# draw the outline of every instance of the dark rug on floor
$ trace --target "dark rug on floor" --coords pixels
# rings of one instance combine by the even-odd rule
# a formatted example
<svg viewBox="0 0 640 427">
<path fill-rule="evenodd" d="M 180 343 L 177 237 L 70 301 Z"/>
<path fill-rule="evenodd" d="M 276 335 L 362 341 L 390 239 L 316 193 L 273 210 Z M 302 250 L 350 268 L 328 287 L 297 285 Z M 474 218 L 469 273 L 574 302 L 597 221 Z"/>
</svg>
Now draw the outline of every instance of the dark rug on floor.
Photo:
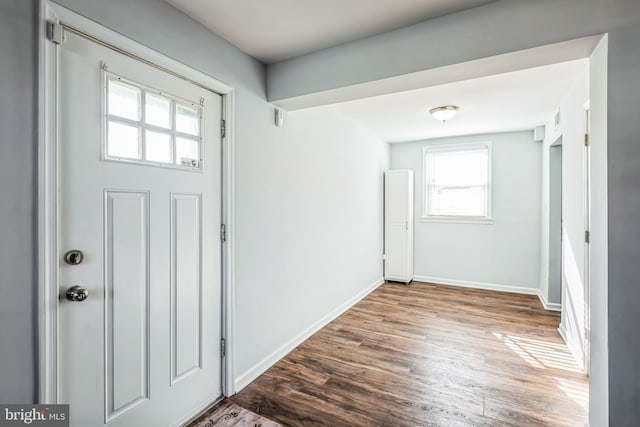
<svg viewBox="0 0 640 427">
<path fill-rule="evenodd" d="M 211 410 L 212 412 L 203 414 L 196 422 L 190 425 L 190 427 L 279 427 L 283 425 L 267 419 L 243 408 L 231 402 L 224 402 Z"/>
</svg>

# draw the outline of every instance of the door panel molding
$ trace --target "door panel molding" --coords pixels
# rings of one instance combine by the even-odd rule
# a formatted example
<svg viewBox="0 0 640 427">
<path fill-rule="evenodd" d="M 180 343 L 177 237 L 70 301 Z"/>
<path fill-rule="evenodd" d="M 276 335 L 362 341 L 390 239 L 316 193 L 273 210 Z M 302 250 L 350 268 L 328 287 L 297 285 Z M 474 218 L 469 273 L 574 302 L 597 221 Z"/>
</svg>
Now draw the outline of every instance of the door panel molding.
<svg viewBox="0 0 640 427">
<path fill-rule="evenodd" d="M 170 220 L 171 228 L 171 253 L 170 257 L 171 271 L 170 316 L 171 322 L 170 342 L 171 386 L 196 370 L 202 368 L 202 268 L 203 264 L 202 253 L 202 194 L 171 193 L 171 202 Z M 190 297 L 194 297 L 198 299 L 197 312 L 181 308 Z M 195 239 L 195 247 L 190 247 Z"/>
<path fill-rule="evenodd" d="M 109 422 L 115 418 L 122 415 L 149 398 L 150 359 L 149 346 L 150 329 L 149 308 L 150 294 L 149 273 L 150 269 L 149 214 L 149 192 L 117 191 L 106 190 L 104 200 L 104 213 L 106 221 L 104 238 L 105 292 L 104 302 L 105 308 L 105 423 Z M 134 276 L 138 280 L 130 280 Z"/>
<path fill-rule="evenodd" d="M 47 39 L 47 21 L 59 23 L 76 30 L 124 54 L 171 72 L 222 96 L 222 117 L 226 124 L 226 132 L 222 142 L 222 221 L 226 226 L 226 240 L 222 247 L 222 334 L 226 342 L 226 356 L 222 360 L 223 393 L 228 396 L 234 393 L 234 281 L 234 181 L 234 114 L 235 92 L 233 87 L 185 65 L 48 0 L 40 0 L 39 17 L 39 51 L 41 59 L 38 78 L 39 107 L 38 172 L 38 246 L 39 250 L 38 293 L 39 316 L 38 323 L 38 403 L 58 403 L 58 300 L 59 296 L 58 283 L 59 268 L 58 237 L 59 228 L 58 177 L 58 63 L 57 58 L 59 46 Z"/>
</svg>

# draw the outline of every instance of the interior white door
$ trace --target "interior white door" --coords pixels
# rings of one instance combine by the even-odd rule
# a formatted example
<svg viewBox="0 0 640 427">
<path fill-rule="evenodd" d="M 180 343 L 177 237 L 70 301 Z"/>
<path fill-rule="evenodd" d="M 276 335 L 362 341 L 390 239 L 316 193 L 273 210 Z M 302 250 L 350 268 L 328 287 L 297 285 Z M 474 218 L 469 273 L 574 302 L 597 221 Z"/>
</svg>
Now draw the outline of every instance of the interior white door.
<svg viewBox="0 0 640 427">
<path fill-rule="evenodd" d="M 73 427 L 116 426 L 174 426 L 221 395 L 221 251 L 219 233 L 221 218 L 221 97 L 191 83 L 67 31 L 66 40 L 59 48 L 59 163 L 60 177 L 59 210 L 60 292 L 59 315 L 59 402 L 70 404 L 70 422 Z M 69 301 L 65 292 L 73 285 L 89 291 L 85 301 Z M 79 265 L 65 262 L 66 251 L 81 250 L 85 257 Z"/>
</svg>

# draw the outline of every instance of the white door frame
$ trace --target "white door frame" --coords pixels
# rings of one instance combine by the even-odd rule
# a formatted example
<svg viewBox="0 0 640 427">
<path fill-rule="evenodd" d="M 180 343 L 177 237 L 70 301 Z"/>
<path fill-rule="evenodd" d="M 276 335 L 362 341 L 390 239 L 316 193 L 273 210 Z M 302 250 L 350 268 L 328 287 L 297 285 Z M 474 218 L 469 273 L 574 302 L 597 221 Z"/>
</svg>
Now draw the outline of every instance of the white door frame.
<svg viewBox="0 0 640 427">
<path fill-rule="evenodd" d="M 591 175 L 590 144 L 589 140 L 590 132 L 590 99 L 584 104 L 585 118 L 585 125 L 584 129 L 585 141 L 583 155 L 583 177 L 584 199 L 584 219 L 585 237 L 589 236 L 589 240 L 585 238 L 584 249 L 584 323 L 584 365 L 583 369 L 586 374 L 590 376 L 591 342 L 590 334 L 591 328 L 591 251 L 590 237 L 591 227 Z"/>
<path fill-rule="evenodd" d="M 225 135 L 222 139 L 222 221 L 226 227 L 226 241 L 222 245 L 222 336 L 225 341 L 225 355 L 222 359 L 222 392 L 227 396 L 234 394 L 234 289 L 234 165 L 234 103 L 235 93 L 233 87 L 121 35 L 49 0 L 40 0 L 39 19 L 39 68 L 38 85 L 39 107 L 38 130 L 38 256 L 39 260 L 38 289 L 38 403 L 68 403 L 58 401 L 59 374 L 58 369 L 58 271 L 59 265 L 58 242 L 59 229 L 58 212 L 58 75 L 58 46 L 49 40 L 47 22 L 55 22 L 76 30 L 107 46 L 182 78 L 222 96 L 222 117 L 226 125 Z"/>
</svg>

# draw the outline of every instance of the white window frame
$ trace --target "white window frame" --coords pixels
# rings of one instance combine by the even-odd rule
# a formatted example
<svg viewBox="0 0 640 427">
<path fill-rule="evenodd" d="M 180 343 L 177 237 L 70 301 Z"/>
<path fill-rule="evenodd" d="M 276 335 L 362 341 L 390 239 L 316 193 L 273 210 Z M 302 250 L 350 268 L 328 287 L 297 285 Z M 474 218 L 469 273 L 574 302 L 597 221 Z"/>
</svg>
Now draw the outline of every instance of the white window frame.
<svg viewBox="0 0 640 427">
<path fill-rule="evenodd" d="M 202 103 L 173 95 L 161 90 L 143 84 L 106 70 L 106 66 L 102 63 L 103 75 L 103 89 L 102 93 L 103 123 L 101 156 L 103 161 L 111 161 L 190 171 L 195 172 L 202 172 L 205 144 L 203 124 L 205 111 Z M 109 113 L 108 96 L 108 84 L 110 80 L 122 82 L 140 90 L 140 117 L 136 120 L 114 115 Z M 138 128 L 141 152 L 139 159 L 108 155 L 108 129 L 109 121 Z M 171 101 L 170 111 L 171 127 L 167 128 L 146 123 L 145 116 L 146 94 L 158 95 Z M 171 146 L 171 163 L 155 161 L 145 159 L 146 138 L 145 130 L 161 133 L 170 136 Z M 199 114 L 198 122 L 198 135 L 187 134 L 176 130 L 176 109 L 178 105 L 197 110 Z M 196 165 L 187 165 L 176 163 L 176 138 L 183 138 L 197 141 L 199 157 Z"/>
<path fill-rule="evenodd" d="M 472 224 L 493 224 L 492 209 L 492 141 L 481 141 L 477 142 L 454 144 L 424 145 L 422 153 L 423 171 L 423 187 L 422 191 L 423 201 L 423 209 L 421 222 L 469 223 Z M 434 152 L 448 152 L 473 150 L 483 148 L 487 148 L 487 171 L 488 175 L 487 179 L 486 216 L 448 215 L 430 215 L 428 209 L 430 201 L 429 196 L 430 177 L 428 167 L 427 154 Z"/>
</svg>

